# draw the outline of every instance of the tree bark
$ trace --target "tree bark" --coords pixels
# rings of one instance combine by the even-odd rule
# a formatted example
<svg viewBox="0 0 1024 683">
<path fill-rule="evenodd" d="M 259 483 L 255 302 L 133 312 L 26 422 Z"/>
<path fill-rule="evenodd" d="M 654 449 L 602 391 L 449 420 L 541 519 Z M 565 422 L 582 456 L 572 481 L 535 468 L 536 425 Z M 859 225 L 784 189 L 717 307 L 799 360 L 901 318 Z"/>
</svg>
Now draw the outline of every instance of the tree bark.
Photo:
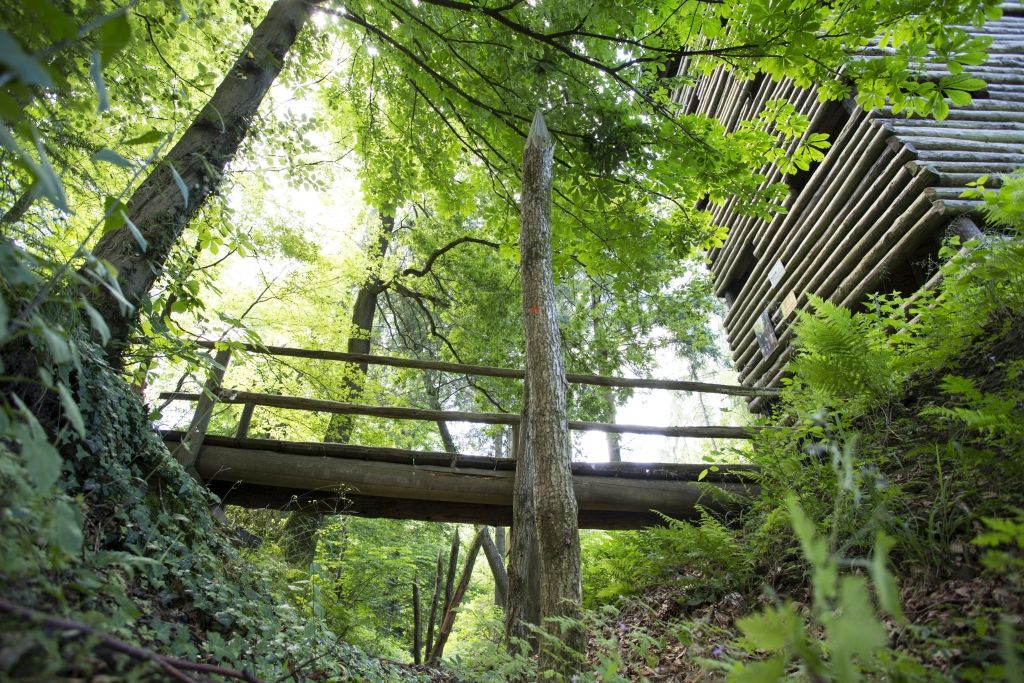
<svg viewBox="0 0 1024 683">
<path fill-rule="evenodd" d="M 536 647 L 536 639 L 528 627 L 540 624 L 540 610 L 539 606 L 540 584 L 539 548 L 537 544 L 534 499 L 535 468 L 533 451 L 523 437 L 525 430 L 514 424 L 511 439 L 512 456 L 516 464 L 512 503 L 512 522 L 509 532 L 510 550 L 508 564 L 509 589 L 505 615 L 505 631 L 507 647 L 514 653 L 519 650 L 514 640 L 527 640 Z M 526 406 L 530 403 L 528 382 L 524 388 L 524 419 Z"/>
<path fill-rule="evenodd" d="M 534 498 L 537 540 L 540 552 L 540 612 L 542 628 L 561 641 L 561 645 L 546 638 L 540 642 L 538 672 L 553 671 L 568 679 L 579 670 L 584 643 L 582 630 L 577 626 L 562 627 L 556 621 L 560 619 L 578 619 L 581 605 L 581 577 L 577 506 L 573 488 L 566 397 L 567 384 L 562 356 L 552 271 L 550 201 L 554 144 L 539 110 L 535 116 L 524 150 L 520 245 L 526 351 L 526 379 L 530 394 L 526 408 L 524 441 L 533 455 L 535 469 Z"/>
<path fill-rule="evenodd" d="M 106 317 L 111 333 L 109 356 L 117 361 L 139 316 L 140 309 L 156 279 L 162 272 L 168 255 L 186 227 L 210 195 L 220 188 L 224 169 L 230 163 L 247 134 L 262 100 L 281 70 L 286 56 L 309 17 L 314 3 L 310 0 L 278 0 L 273 5 L 210 100 L 160 164 L 144 180 L 126 204 L 126 214 L 148 244 L 144 251 L 126 225 L 103 236 L 93 250 L 93 255 L 114 265 L 122 294 L 134 308 L 129 312 L 103 287 L 91 294 L 92 304 Z M 177 186 L 172 166 L 187 189 L 187 201 Z"/>
</svg>

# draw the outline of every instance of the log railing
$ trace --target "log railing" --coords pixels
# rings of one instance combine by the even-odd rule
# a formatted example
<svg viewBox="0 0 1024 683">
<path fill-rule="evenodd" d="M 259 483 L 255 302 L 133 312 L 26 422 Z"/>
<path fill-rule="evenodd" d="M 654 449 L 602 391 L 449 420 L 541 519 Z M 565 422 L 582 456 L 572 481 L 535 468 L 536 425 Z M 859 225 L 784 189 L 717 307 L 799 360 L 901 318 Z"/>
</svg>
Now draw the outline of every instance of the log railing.
<svg viewBox="0 0 1024 683">
<path fill-rule="evenodd" d="M 243 407 L 234 435 L 239 440 L 247 437 L 256 406 L 316 412 L 411 420 L 458 422 L 512 426 L 516 433 L 521 422 L 520 414 L 438 410 L 370 405 L 327 400 L 257 393 L 222 388 L 224 375 L 231 358 L 231 348 L 212 342 L 198 342 L 199 347 L 217 351 L 212 371 L 201 392 L 164 392 L 159 395 L 160 400 L 197 402 L 197 407 L 186 435 L 175 448 L 175 456 L 192 474 L 216 403 L 239 404 Z M 272 346 L 241 345 L 242 349 L 248 353 L 408 368 L 487 377 L 524 379 L 524 370 L 331 351 Z M 774 389 L 755 389 L 739 386 L 689 381 L 625 378 L 572 373 L 567 375 L 568 383 L 612 387 L 671 390 L 754 397 L 771 397 L 778 394 Z M 570 430 L 681 437 L 749 439 L 756 435 L 758 428 L 729 426 L 674 426 L 664 427 L 569 420 Z"/>
</svg>

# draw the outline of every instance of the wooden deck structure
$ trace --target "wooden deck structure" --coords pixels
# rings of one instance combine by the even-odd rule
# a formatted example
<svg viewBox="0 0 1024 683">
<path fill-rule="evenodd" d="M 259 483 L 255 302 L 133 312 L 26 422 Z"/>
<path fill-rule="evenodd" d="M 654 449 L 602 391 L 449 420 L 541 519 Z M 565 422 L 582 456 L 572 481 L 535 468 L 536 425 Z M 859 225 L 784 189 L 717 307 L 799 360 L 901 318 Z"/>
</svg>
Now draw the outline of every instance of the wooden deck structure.
<svg viewBox="0 0 1024 683">
<path fill-rule="evenodd" d="M 799 89 L 789 79 L 777 82 L 760 76 L 751 81 L 736 80 L 723 68 L 674 94 L 685 112 L 718 117 L 732 130 L 742 121 L 756 116 L 770 99 L 786 99 L 811 120 L 810 133 L 828 132 L 833 143 L 823 161 L 809 171 L 786 177 L 766 167 L 767 183 L 784 181 L 792 188 L 783 213 L 768 221 L 743 216 L 736 211 L 737 197 L 712 209 L 715 219 L 731 231 L 723 247 L 710 253 L 717 293 L 729 307 L 724 323 L 741 383 L 749 387 L 777 387 L 789 355 L 795 311 L 807 306 L 809 293 L 854 308 L 873 293 L 898 291 L 907 294 L 935 283 L 935 258 L 944 236 L 955 234 L 967 239 L 982 234 L 976 200 L 960 198 L 968 183 L 987 173 L 996 184 L 999 176 L 1024 167 L 1024 4 L 1004 3 L 1003 18 L 971 31 L 991 38 L 990 60 L 971 72 L 989 83 L 969 107 L 951 107 L 947 120 L 896 117 L 888 108 L 864 113 L 853 102 L 819 103 L 814 89 Z M 928 65 L 925 76 L 948 75 L 943 64 Z M 763 396 L 750 400 L 753 410 L 765 405 Z M 683 62 L 678 69 L 684 74 L 690 64 Z"/>
<path fill-rule="evenodd" d="M 251 438 L 249 433 L 254 411 L 262 407 L 403 419 L 511 425 L 515 433 L 522 418 L 518 414 L 427 410 L 403 407 L 376 406 L 239 391 L 222 387 L 231 352 L 225 348 L 217 352 L 216 368 L 201 392 L 165 392 L 160 399 L 196 402 L 197 407 L 188 431 L 164 431 L 164 442 L 194 477 L 208 485 L 228 505 L 285 509 L 308 508 L 367 516 L 506 525 L 511 524 L 515 453 L 510 458 L 421 451 L 331 443 L 298 442 Z M 663 522 L 657 512 L 686 520 L 698 515 L 698 505 L 712 509 L 734 503 L 756 493 L 752 467 L 637 463 L 577 463 L 572 464 L 580 527 L 614 529 L 637 528 Z M 305 349 L 247 346 L 250 353 L 394 366 L 465 374 L 522 379 L 520 370 Z M 655 388 L 758 397 L 769 397 L 774 391 L 698 382 L 570 375 L 568 381 L 601 386 Z M 662 427 L 569 421 L 570 429 L 663 435 L 750 439 L 755 430 L 728 426 Z M 232 403 L 244 405 L 232 436 L 207 433 L 215 405 Z"/>
</svg>

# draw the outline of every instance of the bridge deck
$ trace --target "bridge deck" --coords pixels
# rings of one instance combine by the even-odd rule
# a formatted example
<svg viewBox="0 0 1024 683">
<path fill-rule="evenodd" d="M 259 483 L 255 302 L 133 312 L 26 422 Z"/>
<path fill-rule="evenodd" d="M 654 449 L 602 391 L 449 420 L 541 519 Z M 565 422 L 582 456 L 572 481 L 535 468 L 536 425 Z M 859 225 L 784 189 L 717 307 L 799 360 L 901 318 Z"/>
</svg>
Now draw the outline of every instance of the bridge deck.
<svg viewBox="0 0 1024 683">
<path fill-rule="evenodd" d="M 206 435 L 195 466 L 200 477 L 230 505 L 279 508 L 314 507 L 356 515 L 510 525 L 515 460 L 326 443 L 294 442 Z M 750 466 L 721 466 L 713 473 L 704 465 L 573 462 L 574 483 L 581 527 L 612 529 L 639 528 L 663 521 L 653 510 L 682 520 L 697 516 L 696 504 L 713 509 L 757 493 L 750 476 L 756 469 Z M 183 432 L 164 432 L 164 440 L 172 447 L 181 442 Z"/>
</svg>

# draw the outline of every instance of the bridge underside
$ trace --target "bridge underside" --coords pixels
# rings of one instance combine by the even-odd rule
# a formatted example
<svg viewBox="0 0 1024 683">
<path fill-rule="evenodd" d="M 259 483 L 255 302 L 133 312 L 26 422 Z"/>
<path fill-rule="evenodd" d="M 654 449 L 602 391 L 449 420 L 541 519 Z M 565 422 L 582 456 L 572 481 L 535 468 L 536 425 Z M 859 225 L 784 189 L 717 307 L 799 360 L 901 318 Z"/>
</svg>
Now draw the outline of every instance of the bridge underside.
<svg viewBox="0 0 1024 683">
<path fill-rule="evenodd" d="M 289 442 L 207 435 L 195 466 L 200 476 L 225 504 L 253 508 L 293 509 L 306 508 L 361 516 L 504 525 L 510 525 L 515 461 L 488 457 L 321 443 Z M 703 481 L 697 482 L 706 465 L 622 463 L 573 463 L 573 475 L 581 528 L 632 529 L 663 523 L 654 510 L 674 518 L 691 519 L 698 515 L 697 505 L 714 509 L 748 498 L 758 490 L 748 477 L 754 468 L 747 466 L 721 466 L 717 472 L 706 472 Z M 163 437 L 171 449 L 179 445 L 183 434 L 169 431 Z"/>
</svg>

